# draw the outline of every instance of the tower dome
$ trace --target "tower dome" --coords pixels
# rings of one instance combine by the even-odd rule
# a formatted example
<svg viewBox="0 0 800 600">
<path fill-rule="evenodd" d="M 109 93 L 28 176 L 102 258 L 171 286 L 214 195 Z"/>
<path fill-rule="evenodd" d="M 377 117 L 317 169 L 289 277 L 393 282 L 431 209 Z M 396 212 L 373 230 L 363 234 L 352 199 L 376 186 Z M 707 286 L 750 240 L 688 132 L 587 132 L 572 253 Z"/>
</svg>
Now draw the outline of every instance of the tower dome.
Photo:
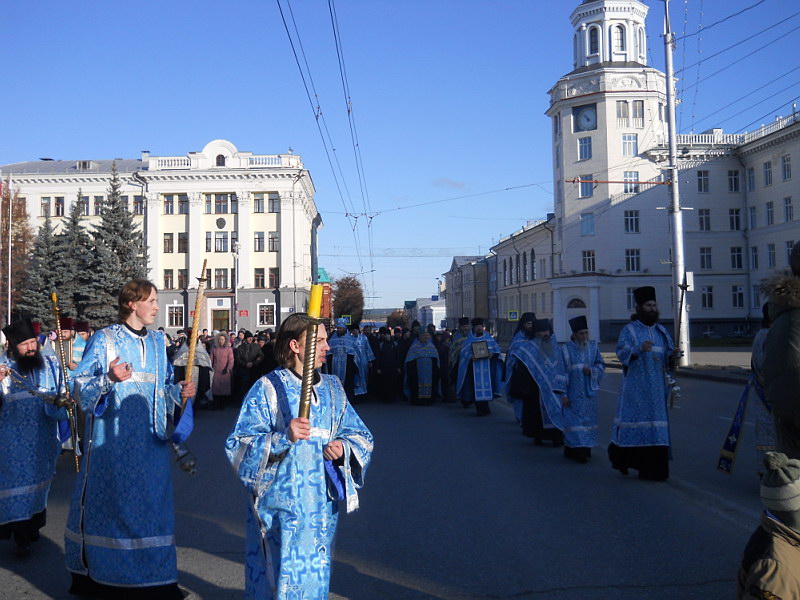
<svg viewBox="0 0 800 600">
<path fill-rule="evenodd" d="M 647 65 L 645 21 L 649 8 L 640 0 L 585 0 L 572 12 L 571 21 L 575 31 L 573 42 L 573 57 L 574 69 L 602 63 L 623 63 Z"/>
</svg>

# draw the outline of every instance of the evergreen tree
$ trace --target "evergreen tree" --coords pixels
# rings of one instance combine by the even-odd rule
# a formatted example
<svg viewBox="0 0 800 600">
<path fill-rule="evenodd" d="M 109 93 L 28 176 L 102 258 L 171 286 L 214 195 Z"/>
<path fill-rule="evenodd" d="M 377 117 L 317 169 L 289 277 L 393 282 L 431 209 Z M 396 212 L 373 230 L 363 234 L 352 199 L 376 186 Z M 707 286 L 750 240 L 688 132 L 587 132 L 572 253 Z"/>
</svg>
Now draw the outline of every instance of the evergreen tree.
<svg viewBox="0 0 800 600">
<path fill-rule="evenodd" d="M 63 315 L 84 318 L 83 314 L 90 298 L 88 293 L 91 285 L 90 278 L 93 249 L 91 240 L 81 221 L 82 216 L 80 199 L 83 191 L 79 190 L 78 195 L 79 201 L 72 204 L 69 217 L 64 226 L 63 232 L 55 237 L 57 256 L 53 269 L 57 282 L 56 289 L 59 295 L 60 310 Z"/>
<path fill-rule="evenodd" d="M 55 325 L 52 313 L 52 306 L 50 295 L 53 290 L 53 266 L 57 260 L 57 246 L 51 220 L 48 216 L 40 228 L 34 244 L 29 266 L 26 270 L 22 296 L 17 304 L 16 313 L 28 316 L 42 323 L 44 328 L 52 329 Z"/>
</svg>

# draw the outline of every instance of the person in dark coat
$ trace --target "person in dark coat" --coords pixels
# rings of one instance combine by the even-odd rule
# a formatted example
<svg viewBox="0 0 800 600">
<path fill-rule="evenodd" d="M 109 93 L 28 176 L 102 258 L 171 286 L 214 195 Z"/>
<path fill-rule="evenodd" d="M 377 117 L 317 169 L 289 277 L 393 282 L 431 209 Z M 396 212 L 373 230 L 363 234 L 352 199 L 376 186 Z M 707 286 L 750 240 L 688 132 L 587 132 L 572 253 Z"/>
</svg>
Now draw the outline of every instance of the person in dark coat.
<svg viewBox="0 0 800 600">
<path fill-rule="evenodd" d="M 790 255 L 791 274 L 781 274 L 768 279 L 762 288 L 769 300 L 769 316 L 771 323 L 764 347 L 764 362 L 762 376 L 766 399 L 772 410 L 776 436 L 776 450 L 786 454 L 789 458 L 800 459 L 800 397 L 797 392 L 800 387 L 800 241 L 794 245 Z"/>
<path fill-rule="evenodd" d="M 246 394 L 254 381 L 252 370 L 261 358 L 261 348 L 255 343 L 253 334 L 249 331 L 245 331 L 243 340 L 238 346 L 234 348 L 234 358 L 235 362 L 234 371 L 234 394 L 239 402 L 245 393 Z"/>
<path fill-rule="evenodd" d="M 269 334 L 260 334 L 257 339 L 256 344 L 260 347 L 261 358 L 253 368 L 254 381 L 274 370 L 278 365 L 274 351 L 274 343 L 271 339 Z"/>
<path fill-rule="evenodd" d="M 383 402 L 387 403 L 392 402 L 396 399 L 401 371 L 400 364 L 400 353 L 398 344 L 393 338 L 388 328 L 382 327 L 380 330 L 381 340 L 378 346 L 378 350 L 376 354 L 375 367 L 376 378 L 379 396 Z"/>
</svg>

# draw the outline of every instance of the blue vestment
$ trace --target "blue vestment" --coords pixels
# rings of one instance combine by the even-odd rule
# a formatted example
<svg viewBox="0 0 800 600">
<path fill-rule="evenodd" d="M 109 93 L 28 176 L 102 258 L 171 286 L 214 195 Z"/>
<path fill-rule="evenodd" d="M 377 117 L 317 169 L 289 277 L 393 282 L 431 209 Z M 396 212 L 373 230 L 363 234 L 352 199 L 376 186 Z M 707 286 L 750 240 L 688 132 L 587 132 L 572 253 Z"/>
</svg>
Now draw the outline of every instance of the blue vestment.
<svg viewBox="0 0 800 600">
<path fill-rule="evenodd" d="M 14 359 L 6 358 L 1 362 L 14 371 L 15 375 L 8 374 L 0 384 L 0 525 L 17 521 L 25 521 L 46 508 L 50 486 L 55 470 L 56 461 L 61 449 L 57 421 L 67 419 L 66 408 L 56 408 L 53 402 L 62 387 L 62 376 L 59 363 L 53 355 L 43 355 L 43 366 L 31 372 L 21 373 Z"/>
<path fill-rule="evenodd" d="M 71 504 L 65 535 L 66 566 L 72 572 L 88 576 L 96 582 L 121 587 L 133 587 L 166 585 L 177 581 L 177 571 L 171 467 L 172 458 L 167 427 L 181 401 L 179 385 L 173 383 L 172 365 L 167 361 L 163 332 L 148 331 L 145 336 L 138 336 L 123 325 L 116 324 L 100 330 L 88 341 L 82 361 L 74 375 L 86 421 L 83 459 Z M 111 382 L 107 375 L 110 362 L 117 358 L 132 365 L 132 377 L 124 382 Z"/>
<path fill-rule="evenodd" d="M 343 385 L 345 384 L 347 370 L 348 356 L 352 356 L 356 368 L 358 368 L 358 351 L 354 336 L 347 334 L 343 335 L 333 334 L 328 339 L 329 348 L 328 353 L 331 360 L 331 373 L 339 378 Z"/>
<path fill-rule="evenodd" d="M 362 395 L 367 394 L 369 363 L 375 360 L 375 357 L 366 335 L 360 333 L 358 336 L 351 336 L 355 339 L 356 353 L 355 360 L 358 371 L 355 377 L 355 395 Z"/>
<path fill-rule="evenodd" d="M 289 369 L 279 368 L 258 380 L 245 397 L 238 420 L 226 443 L 226 452 L 235 470 L 247 489 L 249 500 L 245 575 L 246 599 L 317 600 L 327 599 L 332 559 L 332 547 L 339 509 L 338 499 L 344 499 L 348 513 L 358 508 L 357 489 L 363 485 L 373 446 L 372 435 L 349 403 L 339 378 L 324 374 L 314 386 L 310 418 L 312 430 L 310 440 L 290 442 L 286 434 L 289 423 L 298 413 L 301 385 L 300 378 Z M 338 467 L 324 460 L 323 447 L 335 439 L 343 441 L 344 453 L 342 464 Z M 336 468 L 344 484 L 344 498 L 338 498 L 327 469 Z"/>
<path fill-rule="evenodd" d="M 500 352 L 499 346 L 493 337 L 484 332 L 480 337 L 470 333 L 464 341 L 460 351 L 456 392 L 457 397 L 465 401 L 489 401 L 500 395 L 503 365 L 499 358 Z M 489 357 L 473 360 L 473 343 L 486 341 L 488 347 Z M 471 363 L 472 367 L 474 390 L 474 398 L 465 398 L 464 384 Z"/>
<path fill-rule="evenodd" d="M 513 365 L 518 361 L 522 363 L 531 375 L 539 389 L 539 400 L 541 407 L 542 426 L 546 429 L 556 428 L 564 431 L 564 422 L 560 395 L 565 392 L 567 383 L 562 354 L 555 339 L 551 336 L 550 352 L 544 351 L 541 338 L 533 338 L 515 345 L 513 349 L 509 350 L 509 362 Z"/>
<path fill-rule="evenodd" d="M 636 319 L 624 327 L 618 340 L 616 353 L 623 366 L 624 374 L 611 439 L 615 445 L 622 447 L 669 446 L 670 442 L 667 402 L 669 391 L 666 380 L 669 358 L 674 349 L 671 337 L 662 324 L 648 326 Z M 642 343 L 652 341 L 651 352 L 642 352 Z"/>
<path fill-rule="evenodd" d="M 571 404 L 563 409 L 565 442 L 567 447 L 594 447 L 597 443 L 598 426 L 597 405 L 597 394 L 605 369 L 603 358 L 595 341 L 589 341 L 585 347 L 573 341 L 569 341 L 562 348 L 568 384 L 566 394 Z M 586 375 L 583 371 L 584 367 L 591 369 L 591 375 Z"/>
<path fill-rule="evenodd" d="M 412 383 L 409 379 L 409 370 L 407 365 L 405 371 L 404 392 L 410 398 L 429 399 L 440 395 L 440 389 L 434 389 L 434 368 L 438 373 L 439 363 L 439 352 L 430 340 L 423 345 L 417 338 L 410 347 L 405 362 L 408 363 L 414 360 L 416 367 L 415 372 L 416 390 L 410 388 Z M 440 379 L 436 377 L 437 385 Z"/>
</svg>

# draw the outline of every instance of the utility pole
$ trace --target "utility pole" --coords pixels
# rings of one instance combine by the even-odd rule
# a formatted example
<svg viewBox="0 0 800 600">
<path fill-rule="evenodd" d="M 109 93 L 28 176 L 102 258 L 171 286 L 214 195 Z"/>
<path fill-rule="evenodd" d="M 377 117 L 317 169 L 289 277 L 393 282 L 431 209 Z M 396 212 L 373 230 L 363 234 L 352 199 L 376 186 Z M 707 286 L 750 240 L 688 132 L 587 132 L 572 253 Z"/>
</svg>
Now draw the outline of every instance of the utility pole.
<svg viewBox="0 0 800 600">
<path fill-rule="evenodd" d="M 676 348 L 682 351 L 682 355 L 678 362 L 679 366 L 689 366 L 690 359 L 689 322 L 685 299 L 688 285 L 685 268 L 683 222 L 679 191 L 679 175 L 677 159 L 676 105 L 674 79 L 673 54 L 675 36 L 671 30 L 669 14 L 669 0 L 664 0 L 665 4 L 664 34 L 665 52 L 667 110 L 668 135 L 669 139 L 669 167 L 671 185 L 669 186 L 671 194 L 670 212 L 672 225 L 672 254 L 673 283 L 675 292 L 674 305 L 675 338 Z"/>
</svg>

